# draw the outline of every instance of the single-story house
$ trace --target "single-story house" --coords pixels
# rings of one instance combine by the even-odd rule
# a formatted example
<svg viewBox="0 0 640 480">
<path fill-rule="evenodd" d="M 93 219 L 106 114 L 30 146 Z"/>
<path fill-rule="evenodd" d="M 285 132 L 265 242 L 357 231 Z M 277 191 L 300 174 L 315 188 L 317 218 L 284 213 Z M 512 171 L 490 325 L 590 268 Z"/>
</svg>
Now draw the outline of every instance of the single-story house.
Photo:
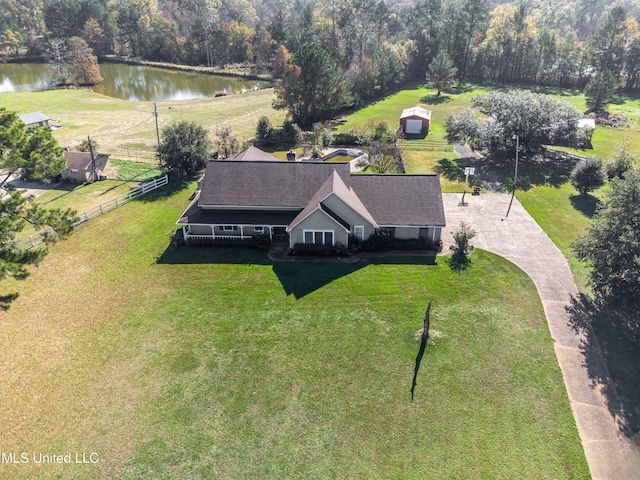
<svg viewBox="0 0 640 480">
<path fill-rule="evenodd" d="M 106 178 L 105 172 L 110 168 L 108 154 L 95 154 L 95 166 L 91 158 L 90 152 L 73 152 L 65 151 L 64 154 L 67 164 L 65 168 L 61 171 L 61 177 L 63 181 L 79 183 L 89 183 Z"/>
<path fill-rule="evenodd" d="M 50 118 L 40 112 L 34 112 L 30 113 L 19 115 L 20 120 L 25 124 L 27 128 L 41 126 L 49 126 L 49 122 Z"/>
<path fill-rule="evenodd" d="M 234 160 L 210 160 L 193 200 L 176 224 L 181 225 L 185 242 L 192 239 L 247 238 L 264 233 L 275 241 L 286 241 L 291 248 L 297 243 L 307 243 L 331 245 L 341 244 L 348 245 L 349 234 L 363 240 L 379 229 L 388 229 L 395 238 L 402 239 L 423 238 L 438 242 L 445 220 L 439 179 L 437 175 L 371 174 L 350 174 L 349 163 Z"/>
<path fill-rule="evenodd" d="M 429 132 L 431 116 L 431 111 L 420 107 L 414 107 L 403 110 L 400 119 L 400 124 L 402 132 L 406 134 L 414 134 L 427 133 Z"/>
</svg>

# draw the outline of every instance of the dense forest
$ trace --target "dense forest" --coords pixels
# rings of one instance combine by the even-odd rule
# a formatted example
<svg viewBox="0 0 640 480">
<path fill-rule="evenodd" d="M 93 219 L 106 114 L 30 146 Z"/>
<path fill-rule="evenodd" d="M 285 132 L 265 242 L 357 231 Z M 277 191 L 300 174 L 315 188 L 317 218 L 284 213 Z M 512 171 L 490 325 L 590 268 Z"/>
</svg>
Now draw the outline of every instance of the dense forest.
<svg viewBox="0 0 640 480">
<path fill-rule="evenodd" d="M 6 55 L 43 55 L 51 39 L 83 38 L 98 56 L 114 54 L 148 60 L 196 65 L 219 66 L 238 63 L 251 63 L 259 71 L 274 71 L 276 76 L 286 76 L 287 61 L 303 46 L 311 44 L 329 55 L 324 64 L 342 73 L 349 84 L 350 103 L 356 105 L 408 79 L 424 79 L 430 64 L 438 53 L 444 52 L 452 61 L 457 79 L 464 81 L 543 85 L 584 88 L 590 80 L 633 91 L 640 89 L 640 13 L 637 3 L 612 3 L 608 0 L 533 0 L 516 3 L 490 3 L 486 0 L 174 0 L 0 0 L 0 49 Z"/>
</svg>

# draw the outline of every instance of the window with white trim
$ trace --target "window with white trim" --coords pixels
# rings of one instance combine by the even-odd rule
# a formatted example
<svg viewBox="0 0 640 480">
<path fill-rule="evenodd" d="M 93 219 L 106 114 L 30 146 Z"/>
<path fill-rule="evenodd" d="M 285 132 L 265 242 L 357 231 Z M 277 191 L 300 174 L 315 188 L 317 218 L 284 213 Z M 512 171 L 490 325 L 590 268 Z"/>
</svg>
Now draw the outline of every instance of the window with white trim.
<svg viewBox="0 0 640 480">
<path fill-rule="evenodd" d="M 222 227 L 222 230 L 226 232 L 227 231 L 236 231 L 237 229 L 237 227 L 235 226 L 230 226 L 226 225 Z"/>
<path fill-rule="evenodd" d="M 354 226 L 354 234 L 355 238 L 361 241 L 364 241 L 364 226 L 358 225 L 356 226 Z"/>
<path fill-rule="evenodd" d="M 334 230 L 303 230 L 303 239 L 305 244 L 334 245 Z"/>
</svg>

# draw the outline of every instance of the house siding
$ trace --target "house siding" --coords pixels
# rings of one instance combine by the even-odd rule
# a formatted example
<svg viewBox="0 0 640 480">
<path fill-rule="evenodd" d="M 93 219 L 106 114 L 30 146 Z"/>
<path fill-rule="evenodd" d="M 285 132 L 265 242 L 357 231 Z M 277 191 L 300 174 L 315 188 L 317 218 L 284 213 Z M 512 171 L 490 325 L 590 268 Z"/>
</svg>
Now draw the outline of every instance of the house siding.
<svg viewBox="0 0 640 480">
<path fill-rule="evenodd" d="M 420 228 L 418 227 L 395 227 L 395 238 L 400 239 L 415 239 L 419 238 L 419 234 Z"/>
<path fill-rule="evenodd" d="M 333 193 L 322 202 L 324 204 L 350 225 L 352 235 L 354 232 L 354 226 L 364 226 L 364 238 L 367 239 L 375 230 L 374 226 L 367 220 L 349 206 Z"/>
<path fill-rule="evenodd" d="M 334 242 L 346 245 L 348 244 L 348 234 L 341 225 L 340 225 L 323 212 L 318 210 L 316 210 L 292 229 L 290 233 L 290 245 L 292 246 L 298 243 L 304 243 L 304 230 L 330 230 L 334 231 Z"/>
<path fill-rule="evenodd" d="M 84 183 L 90 181 L 90 172 L 82 170 L 77 172 L 73 172 L 69 169 L 64 169 L 61 173 L 61 177 L 63 181 L 71 182 L 76 183 Z"/>
</svg>

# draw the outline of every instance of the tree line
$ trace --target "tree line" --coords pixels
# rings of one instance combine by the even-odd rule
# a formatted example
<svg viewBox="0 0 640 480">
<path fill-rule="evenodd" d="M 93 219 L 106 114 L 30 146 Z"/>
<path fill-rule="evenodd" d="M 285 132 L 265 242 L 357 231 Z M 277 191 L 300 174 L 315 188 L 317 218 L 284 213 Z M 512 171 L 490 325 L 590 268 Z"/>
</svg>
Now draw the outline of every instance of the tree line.
<svg viewBox="0 0 640 480">
<path fill-rule="evenodd" d="M 82 37 L 98 56 L 115 53 L 148 60 L 198 65 L 219 66 L 235 63 L 252 63 L 259 70 L 268 71 L 278 50 L 296 53 L 303 45 L 314 44 L 326 52 L 354 86 L 352 103 L 356 104 L 408 78 L 424 78 L 428 66 L 441 51 L 451 58 L 459 80 L 544 85 L 582 88 L 595 76 L 631 91 L 640 89 L 640 31 L 637 2 L 612 7 L 607 0 L 547 1 L 492 4 L 486 0 L 419 1 L 377 0 L 179 0 L 47 0 L 1 0 L 0 45 L 8 53 L 44 53 L 46 38 Z"/>
</svg>

